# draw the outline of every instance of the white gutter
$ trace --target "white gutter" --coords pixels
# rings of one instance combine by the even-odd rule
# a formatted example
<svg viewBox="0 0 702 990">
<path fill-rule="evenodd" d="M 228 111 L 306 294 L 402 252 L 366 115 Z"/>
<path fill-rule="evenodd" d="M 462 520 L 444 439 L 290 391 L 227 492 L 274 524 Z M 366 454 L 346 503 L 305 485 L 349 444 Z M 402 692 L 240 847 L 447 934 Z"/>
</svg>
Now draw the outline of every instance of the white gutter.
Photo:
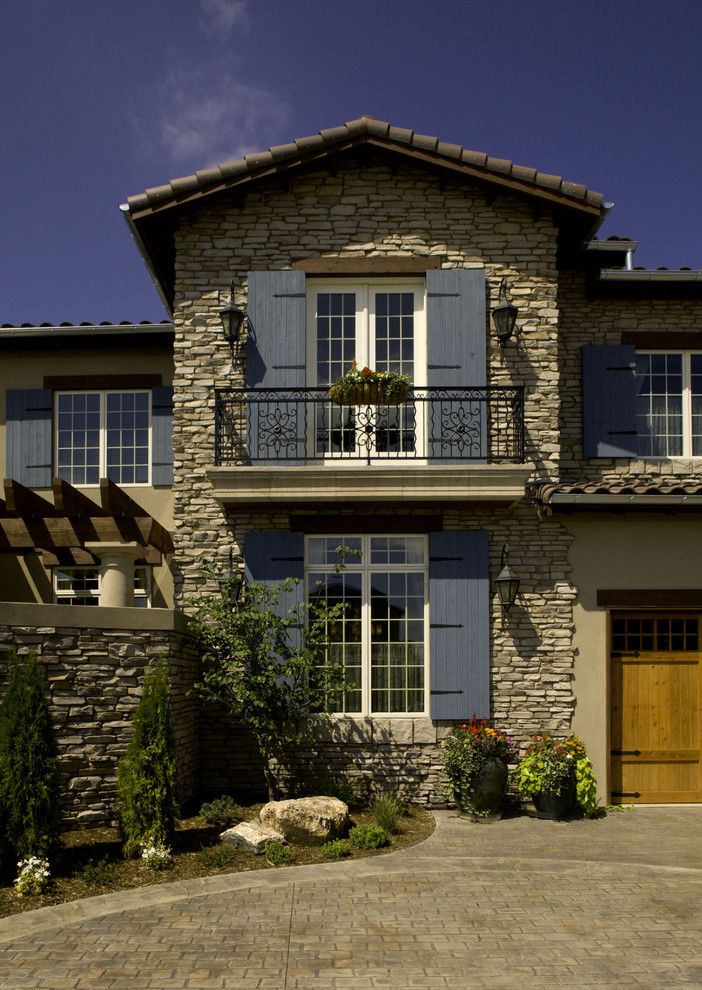
<svg viewBox="0 0 702 990">
<path fill-rule="evenodd" d="M 144 323 L 140 324 L 77 325 L 61 326 L 5 327 L 0 329 L 0 338 L 21 338 L 51 336 L 80 336 L 85 335 L 96 336 L 117 334 L 126 336 L 139 335 L 146 333 L 154 333 L 169 335 L 173 333 L 173 325 L 161 323 Z"/>
<path fill-rule="evenodd" d="M 132 237 L 145 264 L 154 285 L 167 313 L 172 317 L 173 313 L 171 306 L 164 294 L 160 281 L 154 268 L 147 250 L 132 218 L 128 203 L 119 204 L 119 208 L 126 222 Z"/>
</svg>

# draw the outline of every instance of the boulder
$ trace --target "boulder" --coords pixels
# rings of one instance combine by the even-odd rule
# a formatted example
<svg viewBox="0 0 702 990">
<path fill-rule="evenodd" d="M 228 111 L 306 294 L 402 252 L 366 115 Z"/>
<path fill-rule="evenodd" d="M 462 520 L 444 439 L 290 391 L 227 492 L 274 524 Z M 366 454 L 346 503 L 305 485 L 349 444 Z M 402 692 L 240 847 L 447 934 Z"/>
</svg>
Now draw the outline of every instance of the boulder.
<svg viewBox="0 0 702 990">
<path fill-rule="evenodd" d="M 267 827 L 276 829 L 284 835 L 287 840 L 304 845 L 320 845 L 343 834 L 348 822 L 348 806 L 343 802 L 333 797 L 319 796 L 271 802 L 264 806 L 260 813 L 261 822 Z"/>
<path fill-rule="evenodd" d="M 220 841 L 258 856 L 265 852 L 265 848 L 268 843 L 274 841 L 285 843 L 284 835 L 271 828 L 266 827 L 254 821 L 240 823 L 220 834 Z"/>
</svg>

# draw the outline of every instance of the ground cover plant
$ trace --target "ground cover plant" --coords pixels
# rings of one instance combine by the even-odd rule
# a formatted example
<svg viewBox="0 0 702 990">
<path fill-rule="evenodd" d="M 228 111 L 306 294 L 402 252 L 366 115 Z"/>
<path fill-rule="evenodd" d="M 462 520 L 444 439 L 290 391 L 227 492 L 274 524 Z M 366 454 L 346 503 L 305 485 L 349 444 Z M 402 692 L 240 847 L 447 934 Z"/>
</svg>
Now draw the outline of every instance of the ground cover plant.
<svg viewBox="0 0 702 990">
<path fill-rule="evenodd" d="M 0 888 L 0 917 L 6 915 L 86 897 L 145 886 L 232 872 L 275 869 L 264 856 L 254 856 L 219 842 L 219 835 L 224 828 L 208 824 L 200 814 L 183 817 L 176 825 L 172 840 L 170 863 L 162 869 L 154 870 L 141 858 L 124 858 L 120 833 L 117 828 L 90 828 L 65 833 L 51 870 L 51 878 L 43 894 L 17 897 L 10 878 Z M 379 848 L 363 849 L 338 839 L 348 850 L 347 861 L 385 854 L 408 847 L 424 840 L 434 829 L 434 817 L 423 808 L 409 807 L 401 823 L 402 832 L 392 837 L 389 845 Z M 322 846 L 308 847 L 290 843 L 289 848 L 295 860 L 288 868 L 330 861 Z M 352 811 L 352 825 L 377 827 L 372 813 L 368 809 Z M 241 804 L 240 815 L 242 820 L 258 820 L 261 804 Z"/>
</svg>

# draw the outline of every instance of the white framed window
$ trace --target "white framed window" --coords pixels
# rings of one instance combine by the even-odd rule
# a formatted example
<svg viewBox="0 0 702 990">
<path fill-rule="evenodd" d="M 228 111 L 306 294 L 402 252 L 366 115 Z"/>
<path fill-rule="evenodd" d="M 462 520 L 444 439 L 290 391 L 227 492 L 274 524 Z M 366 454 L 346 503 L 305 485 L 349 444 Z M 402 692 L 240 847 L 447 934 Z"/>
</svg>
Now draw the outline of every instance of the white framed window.
<svg viewBox="0 0 702 990">
<path fill-rule="evenodd" d="M 55 567 L 53 573 L 53 579 L 55 602 L 59 604 L 84 605 L 99 605 L 100 595 L 100 576 L 98 567 L 89 565 L 77 567 Z M 151 567 L 147 565 L 135 566 L 134 575 L 134 607 L 151 608 Z"/>
<path fill-rule="evenodd" d="M 637 445 L 642 457 L 702 456 L 702 352 L 673 352 L 652 351 L 636 353 L 636 385 Z"/>
<path fill-rule="evenodd" d="M 147 390 L 132 391 L 99 391 L 57 392 L 55 396 L 55 431 L 54 442 L 56 475 L 72 484 L 85 486 L 98 485 L 100 477 L 106 477 L 119 484 L 145 485 L 150 483 L 151 445 L 151 392 Z"/>
<path fill-rule="evenodd" d="M 348 371 L 354 359 L 359 367 L 407 375 L 415 391 L 425 386 L 427 377 L 426 290 L 424 281 L 408 278 L 363 280 L 333 279 L 307 280 L 307 381 L 312 385 L 323 386 L 331 384 Z M 376 406 L 372 411 L 337 407 L 331 404 L 317 410 L 314 432 L 315 453 L 336 456 L 366 454 L 383 457 L 417 453 L 421 446 L 421 419 L 413 402 L 398 406 Z"/>
<path fill-rule="evenodd" d="M 428 640 L 429 618 L 428 587 L 428 538 L 423 535 L 401 536 L 392 535 L 320 536 L 306 537 L 305 552 L 306 593 L 308 601 L 321 600 L 331 605 L 342 602 L 347 605 L 343 616 L 330 630 L 332 660 L 343 665 L 347 686 L 343 706 L 343 713 L 358 715 L 424 715 L 428 710 Z"/>
</svg>

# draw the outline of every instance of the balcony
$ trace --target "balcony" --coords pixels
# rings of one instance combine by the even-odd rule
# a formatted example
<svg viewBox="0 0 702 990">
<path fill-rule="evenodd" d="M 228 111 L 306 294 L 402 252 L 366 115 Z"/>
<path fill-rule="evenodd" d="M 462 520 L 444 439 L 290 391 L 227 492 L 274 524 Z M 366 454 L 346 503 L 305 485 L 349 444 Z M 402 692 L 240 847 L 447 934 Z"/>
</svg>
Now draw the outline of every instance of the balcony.
<svg viewBox="0 0 702 990">
<path fill-rule="evenodd" d="M 208 473 L 218 499 L 225 503 L 271 503 L 393 501 L 399 498 L 416 502 L 457 501 L 513 501 L 521 497 L 531 468 L 524 464 L 523 388 L 519 387 L 416 388 L 401 405 L 368 404 L 338 405 L 330 400 L 326 388 L 259 389 L 233 388 L 215 390 L 215 466 Z"/>
</svg>

